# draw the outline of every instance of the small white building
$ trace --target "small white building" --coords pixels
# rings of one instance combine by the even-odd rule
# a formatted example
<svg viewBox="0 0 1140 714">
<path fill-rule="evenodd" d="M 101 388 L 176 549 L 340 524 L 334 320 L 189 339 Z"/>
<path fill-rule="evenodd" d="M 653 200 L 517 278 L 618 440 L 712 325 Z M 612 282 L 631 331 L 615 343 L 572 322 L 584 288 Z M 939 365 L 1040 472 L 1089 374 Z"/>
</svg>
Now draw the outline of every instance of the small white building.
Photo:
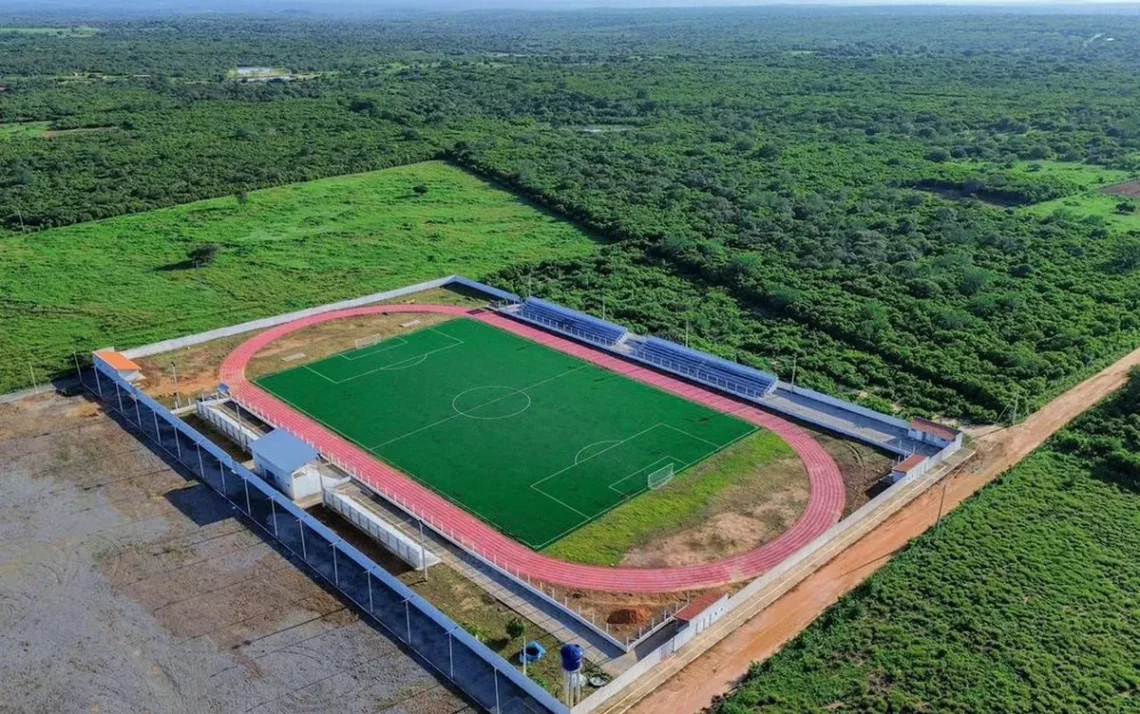
<svg viewBox="0 0 1140 714">
<path fill-rule="evenodd" d="M 272 483 L 293 501 L 301 501 L 320 493 L 322 486 L 322 476 L 320 468 L 319 452 L 284 429 L 276 429 L 268 434 L 252 442 L 249 447 L 253 453 L 256 471 Z"/>
<path fill-rule="evenodd" d="M 916 418 L 911 421 L 908 431 L 908 437 L 917 441 L 934 445 L 939 448 L 944 448 L 952 444 L 961 447 L 963 434 L 957 430 L 930 420 L 920 418 Z"/>
</svg>

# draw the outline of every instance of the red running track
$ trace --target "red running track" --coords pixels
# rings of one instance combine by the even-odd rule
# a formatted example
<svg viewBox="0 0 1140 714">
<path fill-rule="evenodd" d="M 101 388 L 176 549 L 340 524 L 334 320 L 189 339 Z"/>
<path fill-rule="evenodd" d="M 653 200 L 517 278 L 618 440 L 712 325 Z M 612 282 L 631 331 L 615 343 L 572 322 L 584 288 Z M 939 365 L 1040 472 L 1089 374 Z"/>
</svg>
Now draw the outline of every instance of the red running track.
<svg viewBox="0 0 1140 714">
<path fill-rule="evenodd" d="M 539 581 L 570 587 L 616 592 L 667 592 L 720 586 L 756 577 L 777 565 L 838 521 L 845 504 L 845 488 L 839 469 L 829 454 L 803 428 L 749 405 L 489 312 L 442 305 L 381 305 L 335 311 L 305 318 L 268 329 L 242 344 L 224 360 L 219 374 L 235 398 L 273 425 L 285 428 L 315 446 L 323 455 L 352 470 L 361 481 L 379 493 L 399 502 L 456 542 L 483 555 L 505 569 Z M 371 314 L 425 312 L 450 314 L 475 319 L 696 402 L 727 413 L 779 434 L 799 455 L 809 474 L 810 499 L 800 519 L 779 537 L 750 552 L 710 563 L 670 568 L 601 567 L 570 563 L 545 556 L 507 537 L 438 494 L 269 395 L 245 379 L 245 366 L 262 348 L 282 336 L 321 322 Z"/>
</svg>

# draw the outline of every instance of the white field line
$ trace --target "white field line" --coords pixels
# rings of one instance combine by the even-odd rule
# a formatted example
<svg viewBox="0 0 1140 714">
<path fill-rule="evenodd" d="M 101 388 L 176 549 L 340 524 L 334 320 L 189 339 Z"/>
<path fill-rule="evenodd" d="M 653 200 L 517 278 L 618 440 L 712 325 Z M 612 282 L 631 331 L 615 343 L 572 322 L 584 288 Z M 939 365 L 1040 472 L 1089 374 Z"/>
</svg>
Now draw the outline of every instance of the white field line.
<svg viewBox="0 0 1140 714">
<path fill-rule="evenodd" d="M 385 340 L 379 343 L 352 350 L 351 353 L 357 356 L 349 356 L 349 353 L 338 353 L 335 357 L 348 361 L 355 361 L 367 358 L 407 344 L 409 343 L 404 337 L 395 337 L 390 340 Z M 368 352 L 365 354 L 357 354 L 355 353 Z"/>
<path fill-rule="evenodd" d="M 520 392 L 529 395 L 527 391 L 535 388 L 586 368 L 588 365 L 584 364 L 576 368 L 539 381 L 498 397 L 491 399 L 468 410 L 474 411 L 512 396 Z M 464 416 L 458 412 L 437 421 L 388 440 L 369 448 L 368 451 L 373 452 L 377 449 L 452 420 Z"/>
<path fill-rule="evenodd" d="M 437 334 L 447 337 L 453 341 L 453 343 L 427 352 L 412 356 L 392 364 L 365 371 L 342 380 L 335 380 L 331 378 L 310 366 L 305 366 L 310 370 L 323 376 L 334 384 L 341 385 L 368 375 L 393 368 L 416 359 L 426 359 L 427 356 L 466 344 L 463 340 L 451 336 L 444 333 L 431 330 Z"/>
</svg>

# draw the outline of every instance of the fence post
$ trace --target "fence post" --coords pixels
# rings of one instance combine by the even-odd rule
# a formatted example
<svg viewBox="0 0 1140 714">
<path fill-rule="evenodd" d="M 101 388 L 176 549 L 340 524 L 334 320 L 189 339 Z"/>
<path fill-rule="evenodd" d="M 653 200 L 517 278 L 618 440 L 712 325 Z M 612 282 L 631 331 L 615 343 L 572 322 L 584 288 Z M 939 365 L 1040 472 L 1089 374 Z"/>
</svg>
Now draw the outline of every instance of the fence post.
<svg viewBox="0 0 1140 714">
<path fill-rule="evenodd" d="M 366 579 L 368 591 L 369 603 L 369 613 L 374 615 L 374 609 L 373 596 L 371 582 L 371 571 L 366 569 Z"/>
<path fill-rule="evenodd" d="M 97 386 L 97 390 L 101 399 L 103 396 L 99 371 L 97 365 L 93 359 L 93 370 L 95 374 Z"/>
<path fill-rule="evenodd" d="M 206 476 L 203 462 L 201 452 L 201 447 L 199 443 L 195 442 L 197 453 L 201 478 L 205 480 Z M 224 494 L 224 487 L 223 489 L 223 496 Z"/>
<path fill-rule="evenodd" d="M 453 648 L 453 638 L 452 631 L 447 631 L 448 638 L 449 660 L 449 678 L 454 682 L 454 671 Z"/>
<path fill-rule="evenodd" d="M 337 548 L 335 542 L 332 545 L 332 551 L 334 570 L 334 583 L 339 589 L 339 576 L 337 556 Z"/>
<path fill-rule="evenodd" d="M 218 460 L 219 470 L 223 488 L 223 494 L 228 500 L 228 495 L 226 494 L 227 488 L 226 480 L 224 472 L 225 472 L 225 466 L 219 458 Z"/>
<path fill-rule="evenodd" d="M 157 415 L 157 411 L 152 411 L 152 415 L 155 428 L 156 432 L 155 438 L 161 448 L 161 434 L 159 428 Z"/>
<path fill-rule="evenodd" d="M 498 677 L 498 667 L 493 667 L 495 692 L 495 714 L 500 714 L 501 712 Z"/>
<path fill-rule="evenodd" d="M 405 600 L 406 627 L 407 629 L 407 642 L 410 646 L 411 642 L 411 636 L 410 613 L 410 600 Z"/>
<path fill-rule="evenodd" d="M 271 510 L 271 517 L 273 524 L 274 537 L 278 537 L 278 528 L 276 516 L 275 499 L 270 498 Z"/>
<path fill-rule="evenodd" d="M 141 425 L 141 412 L 139 404 L 139 400 L 137 396 L 135 396 L 134 401 L 136 408 L 136 418 L 137 424 L 141 432 L 144 429 Z"/>
<path fill-rule="evenodd" d="M 251 501 L 250 501 L 248 480 L 243 478 L 242 480 L 244 485 L 245 494 L 247 503 L 247 513 L 252 517 Z"/>
<path fill-rule="evenodd" d="M 174 438 L 176 447 L 177 457 L 180 463 L 184 464 L 181 450 L 179 434 L 180 434 L 179 430 L 174 426 Z"/>
<path fill-rule="evenodd" d="M 304 532 L 305 525 L 302 519 L 298 519 L 298 523 L 300 534 L 302 550 L 302 556 L 303 560 L 307 563 L 307 553 Z"/>
</svg>

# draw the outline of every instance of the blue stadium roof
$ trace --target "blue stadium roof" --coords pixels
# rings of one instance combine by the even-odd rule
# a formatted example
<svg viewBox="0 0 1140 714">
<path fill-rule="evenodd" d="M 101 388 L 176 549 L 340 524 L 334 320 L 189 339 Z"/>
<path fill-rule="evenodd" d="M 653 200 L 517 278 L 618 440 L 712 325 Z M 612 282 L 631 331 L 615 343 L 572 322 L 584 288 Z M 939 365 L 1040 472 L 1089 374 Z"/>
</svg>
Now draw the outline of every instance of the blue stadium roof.
<svg viewBox="0 0 1140 714">
<path fill-rule="evenodd" d="M 282 429 L 276 429 L 265 436 L 252 442 L 251 448 L 255 457 L 278 473 L 290 474 L 303 466 L 316 460 L 319 455 L 316 450 L 287 431 Z"/>
</svg>

